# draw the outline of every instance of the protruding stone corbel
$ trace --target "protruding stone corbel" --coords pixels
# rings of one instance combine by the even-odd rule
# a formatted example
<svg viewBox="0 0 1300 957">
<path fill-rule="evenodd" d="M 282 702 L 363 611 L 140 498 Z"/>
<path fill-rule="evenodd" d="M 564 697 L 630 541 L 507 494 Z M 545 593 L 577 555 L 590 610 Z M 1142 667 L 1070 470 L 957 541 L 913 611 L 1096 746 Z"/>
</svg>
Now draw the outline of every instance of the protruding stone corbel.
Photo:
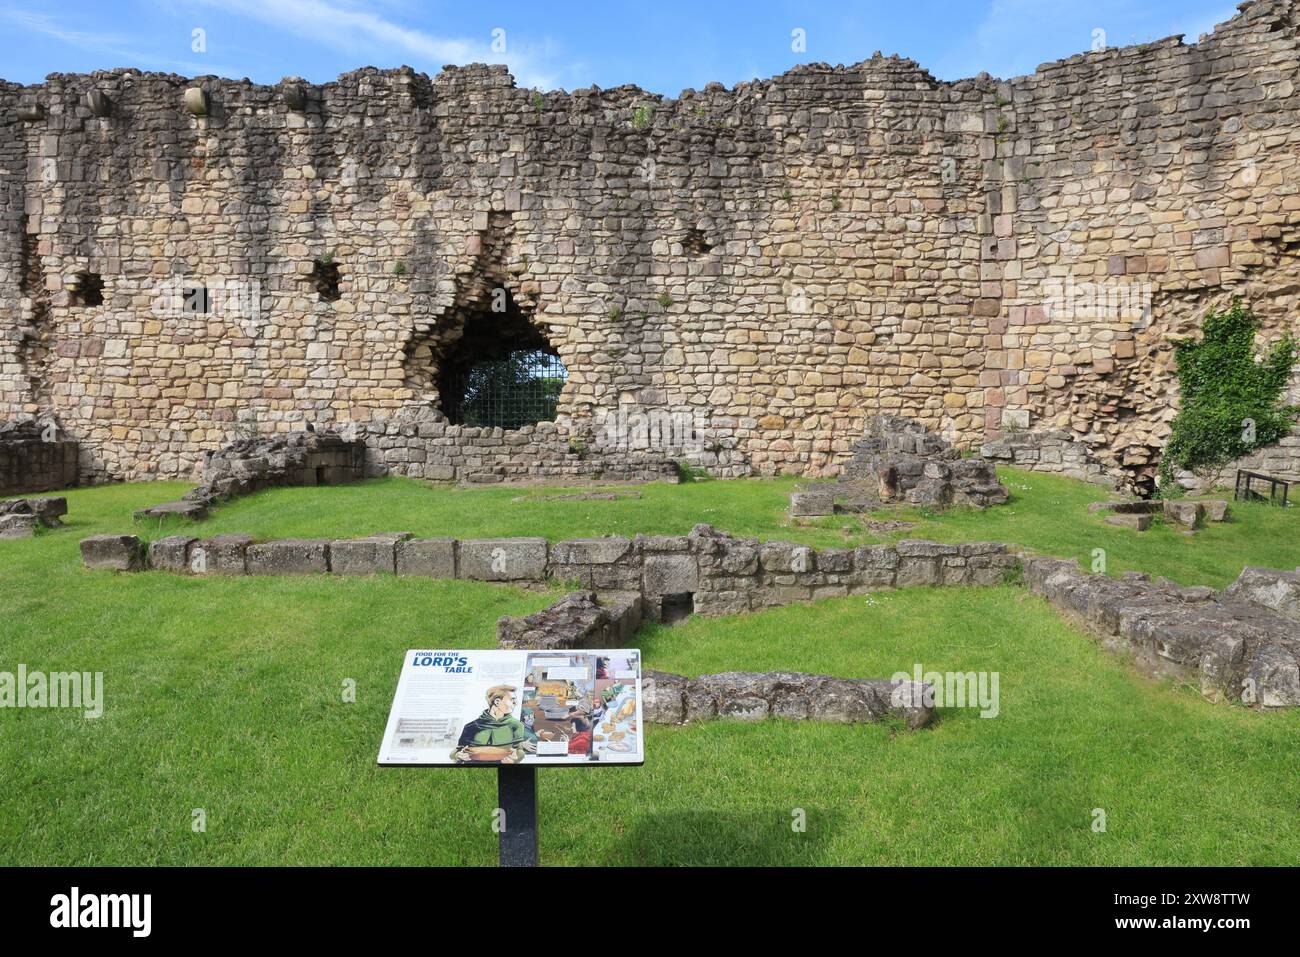
<svg viewBox="0 0 1300 957">
<path fill-rule="evenodd" d="M 195 116 L 209 116 L 210 101 L 206 90 L 200 87 L 190 87 L 184 91 L 184 107 L 187 112 Z"/>
<path fill-rule="evenodd" d="M 39 122 L 45 118 L 45 112 L 44 108 L 41 104 L 34 101 L 25 101 L 19 103 L 17 110 L 19 119 L 26 122 Z"/>
<path fill-rule="evenodd" d="M 85 103 L 95 116 L 103 118 L 111 115 L 113 108 L 112 100 L 104 91 L 97 89 L 92 89 L 85 94 Z"/>
</svg>

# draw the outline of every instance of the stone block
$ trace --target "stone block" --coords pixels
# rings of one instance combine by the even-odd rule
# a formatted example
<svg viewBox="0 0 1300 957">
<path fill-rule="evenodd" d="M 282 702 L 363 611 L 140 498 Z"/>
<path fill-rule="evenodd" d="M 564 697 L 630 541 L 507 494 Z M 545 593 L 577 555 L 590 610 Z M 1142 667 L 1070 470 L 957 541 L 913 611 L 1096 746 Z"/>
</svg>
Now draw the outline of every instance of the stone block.
<svg viewBox="0 0 1300 957">
<path fill-rule="evenodd" d="M 634 540 L 638 550 L 646 554 L 668 552 L 687 552 L 691 546 L 691 542 L 689 536 L 644 535 L 638 534 Z"/>
<path fill-rule="evenodd" d="M 49 527 L 61 525 L 60 518 L 68 513 L 67 498 L 60 496 L 49 496 L 29 499 L 29 503 L 40 524 Z"/>
<path fill-rule="evenodd" d="M 687 683 L 684 695 L 686 720 L 691 721 L 710 720 L 716 718 L 718 713 L 718 705 L 713 695 L 695 679 Z"/>
<path fill-rule="evenodd" d="M 733 540 L 726 543 L 722 548 L 720 556 L 716 556 L 717 567 L 730 576 L 750 576 L 756 574 L 759 569 L 760 549 L 748 543 Z"/>
<path fill-rule="evenodd" d="M 220 535 L 198 541 L 191 546 L 189 559 L 191 573 L 203 575 L 242 575 L 246 573 L 246 550 L 253 542 L 253 536 L 235 533 Z"/>
<path fill-rule="evenodd" d="M 456 561 L 457 541 L 452 538 L 430 538 L 426 539 L 412 539 L 399 542 L 396 547 L 396 574 L 406 576 L 418 576 L 451 579 L 456 577 Z"/>
<path fill-rule="evenodd" d="M 830 574 L 846 574 L 852 572 L 854 563 L 854 553 L 853 549 L 831 548 L 825 548 L 816 552 L 815 567 L 820 571 Z"/>
<path fill-rule="evenodd" d="M 491 581 L 543 580 L 547 570 L 548 544 L 545 538 L 509 538 L 505 539 L 467 540 L 459 542 L 458 578 Z"/>
<path fill-rule="evenodd" d="M 1226 520 L 1229 508 L 1229 503 L 1225 500 L 1206 500 L 1199 503 L 1203 506 L 1205 520 L 1209 522 L 1221 522 Z"/>
<path fill-rule="evenodd" d="M 99 535 L 80 540 L 80 549 L 84 567 L 92 569 L 105 569 L 123 571 L 141 571 L 144 567 L 145 553 L 143 544 L 137 536 L 127 535 Z"/>
<path fill-rule="evenodd" d="M 894 547 L 900 559 L 909 558 L 945 558 L 959 555 L 959 546 L 955 545 L 921 540 L 903 540 L 896 543 Z"/>
<path fill-rule="evenodd" d="M 200 521 L 206 518 L 208 514 L 208 508 L 201 502 L 181 499 L 177 501 L 166 502 L 153 506 L 135 511 L 134 520 L 141 521 L 152 519 L 165 520 L 171 518 L 183 519 L 193 521 Z"/>
<path fill-rule="evenodd" d="M 196 540 L 194 536 L 179 534 L 158 539 L 150 543 L 148 549 L 148 564 L 152 569 L 181 574 L 190 572 L 189 557 L 191 547 Z"/>
<path fill-rule="evenodd" d="M 868 545 L 855 548 L 853 561 L 855 570 L 878 569 L 893 569 L 898 567 L 900 557 L 894 547 L 887 545 Z"/>
<path fill-rule="evenodd" d="M 666 724 L 680 724 L 686 721 L 686 706 L 685 695 L 688 681 L 684 676 L 650 670 L 644 670 L 642 676 L 642 699 L 643 719 L 649 723 Z"/>
<path fill-rule="evenodd" d="M 815 490 L 817 491 L 805 491 L 792 493 L 790 497 L 790 514 L 794 517 L 803 517 L 826 516 L 834 513 L 834 499 L 831 491 Z"/>
<path fill-rule="evenodd" d="M 330 572 L 340 575 L 395 574 L 397 545 L 400 540 L 389 536 L 377 535 L 359 539 L 334 541 L 329 544 Z"/>
<path fill-rule="evenodd" d="M 692 554 L 650 554 L 645 556 L 643 576 L 643 588 L 646 593 L 658 595 L 667 594 L 693 593 L 699 590 L 699 572 L 697 560 Z"/>
<path fill-rule="evenodd" d="M 1295 656 L 1281 644 L 1272 644 L 1258 650 L 1246 674 L 1254 693 L 1255 704 L 1264 709 L 1300 706 L 1300 664 Z"/>
<path fill-rule="evenodd" d="M 0 517 L 0 539 L 13 539 L 34 537 L 36 528 L 39 523 L 38 517 L 34 514 L 9 514 Z"/>
<path fill-rule="evenodd" d="M 1293 621 L 1300 621 L 1300 572 L 1246 566 L 1225 592 L 1226 596 L 1250 602 L 1260 607 L 1269 609 Z"/>
<path fill-rule="evenodd" d="M 328 539 L 285 539 L 250 545 L 246 553 L 246 565 L 248 574 L 287 575 L 324 574 L 330 571 Z"/>
<path fill-rule="evenodd" d="M 1202 518 L 1203 508 L 1200 502 L 1169 499 L 1163 501 L 1163 512 L 1166 518 L 1173 522 L 1186 528 L 1195 528 Z"/>
<path fill-rule="evenodd" d="M 783 575 L 804 573 L 814 571 L 816 567 L 816 552 L 808 546 L 785 542 L 766 542 L 760 546 L 760 567 L 766 573 Z"/>
<path fill-rule="evenodd" d="M 941 582 L 941 568 L 940 559 L 936 557 L 912 557 L 904 558 L 900 556 L 900 561 L 894 577 L 895 586 L 900 588 L 924 585 L 933 585 Z"/>
<path fill-rule="evenodd" d="M 1151 514 L 1141 513 L 1119 513 L 1107 515 L 1104 520 L 1107 524 L 1139 531 L 1144 531 L 1148 529 L 1152 522 Z"/>
<path fill-rule="evenodd" d="M 550 548 L 550 562 L 554 565 L 582 565 L 611 564 L 617 562 L 627 556 L 632 546 L 631 540 L 622 536 L 608 536 L 610 537 L 569 540 L 556 543 Z"/>
</svg>

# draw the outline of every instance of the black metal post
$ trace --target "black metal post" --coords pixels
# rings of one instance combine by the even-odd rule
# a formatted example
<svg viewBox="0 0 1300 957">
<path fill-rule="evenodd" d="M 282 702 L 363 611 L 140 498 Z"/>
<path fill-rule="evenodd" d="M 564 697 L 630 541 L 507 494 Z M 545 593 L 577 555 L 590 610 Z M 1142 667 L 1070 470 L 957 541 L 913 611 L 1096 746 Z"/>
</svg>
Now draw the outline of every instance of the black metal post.
<svg viewBox="0 0 1300 957">
<path fill-rule="evenodd" d="M 533 867 L 538 865 L 537 804 L 537 790 L 536 767 L 531 765 L 503 765 L 498 768 L 498 805 L 503 817 L 499 834 L 499 865 L 512 867 Z"/>
</svg>

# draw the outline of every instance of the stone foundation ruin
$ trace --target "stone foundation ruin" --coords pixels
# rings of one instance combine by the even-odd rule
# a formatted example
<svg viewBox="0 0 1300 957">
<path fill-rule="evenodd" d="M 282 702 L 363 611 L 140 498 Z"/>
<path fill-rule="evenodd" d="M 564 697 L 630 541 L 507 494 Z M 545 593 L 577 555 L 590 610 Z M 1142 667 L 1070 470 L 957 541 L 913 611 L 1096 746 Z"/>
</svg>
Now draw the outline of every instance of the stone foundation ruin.
<svg viewBox="0 0 1300 957">
<path fill-rule="evenodd" d="M 241 439 L 216 452 L 205 453 L 203 464 L 203 484 L 187 493 L 180 501 L 163 503 L 137 512 L 136 518 L 164 518 L 174 516 L 197 520 L 205 518 L 210 507 L 216 503 L 272 487 L 333 485 L 359 481 L 365 474 L 366 448 L 363 442 L 345 439 L 334 432 L 303 431 L 265 439 Z"/>
<path fill-rule="evenodd" d="M 65 497 L 42 497 L 29 499 L 13 499 L 0 501 L 0 539 L 24 538 L 34 536 L 37 528 L 56 528 L 62 525 L 61 517 L 67 514 L 67 502 Z"/>
<path fill-rule="evenodd" d="M 51 75 L 41 84 L 0 83 L 0 420 L 27 414 L 54 418 L 82 445 L 82 481 L 187 477 L 252 421 L 266 433 L 356 425 L 376 468 L 407 476 L 503 479 L 541 471 L 566 476 L 639 449 L 607 424 L 633 413 L 687 423 L 688 442 L 638 450 L 728 475 L 835 475 L 873 414 L 906 415 L 965 450 L 1015 434 L 1047 432 L 1087 446 L 1096 469 L 1124 488 L 1150 482 L 1176 406 L 1171 338 L 1194 332 L 1207 310 L 1240 294 L 1262 319 L 1265 340 L 1296 328 L 1300 275 L 1299 19 L 1296 0 L 1257 0 L 1196 44 L 1178 38 L 1075 55 L 1018 78 L 938 81 L 914 61 L 878 55 L 847 67 L 805 63 L 778 77 L 663 96 L 628 87 L 538 93 L 518 88 L 504 68 L 476 65 L 426 74 L 364 68 L 319 85 L 288 77 L 276 85 L 125 70 Z M 468 376 L 523 349 L 555 360 L 535 428 L 484 432 L 464 418 Z"/>
<path fill-rule="evenodd" d="M 1081 572 L 1077 561 L 1021 554 L 999 542 L 942 543 L 909 539 L 886 545 L 815 549 L 795 543 L 736 538 L 702 523 L 685 536 L 614 536 L 549 543 L 545 538 L 470 540 L 413 538 L 409 533 L 381 533 L 364 539 L 255 541 L 250 535 L 228 534 L 204 539 L 175 534 L 144 545 L 137 536 L 101 535 L 80 542 L 85 567 L 133 572 L 147 568 L 189 575 L 390 574 L 503 582 L 577 581 L 586 591 L 569 594 L 547 609 L 523 618 L 502 617 L 497 626 L 502 645 L 553 648 L 590 646 L 629 634 L 643 617 L 668 622 L 689 614 L 724 615 L 819 599 L 914 586 L 993 586 L 1023 577 L 1029 588 L 1113 648 L 1125 650 L 1146 674 L 1194 682 L 1207 697 L 1262 708 L 1300 707 L 1300 573 L 1247 567 L 1234 585 L 1221 592 L 1205 587 L 1186 588 L 1136 572 L 1117 578 Z"/>
<path fill-rule="evenodd" d="M 999 482 L 994 465 L 977 457 L 968 457 L 914 421 L 899 417 L 882 415 L 869 418 L 866 435 L 854 445 L 836 485 L 820 484 L 791 493 L 791 518 L 823 516 L 839 512 L 857 513 L 900 504 L 936 508 L 967 506 L 983 508 L 1008 502 L 1010 492 Z"/>
<path fill-rule="evenodd" d="M 881 415 L 868 420 L 866 436 L 854 445 L 840 479 L 847 500 L 860 511 L 874 503 L 943 507 L 961 505 L 984 508 L 1005 503 L 1009 497 L 1008 490 L 999 483 L 994 466 L 978 457 L 965 457 L 948 442 L 908 419 Z"/>
<path fill-rule="evenodd" d="M 21 419 L 0 424 L 0 495 L 11 495 L 24 492 L 66 489 L 77 485 L 79 445 L 61 434 L 57 428 L 31 419 Z"/>
<path fill-rule="evenodd" d="M 713 719 L 756 720 L 773 717 L 797 720 L 807 719 L 843 723 L 879 722 L 889 718 L 899 720 L 911 731 L 925 726 L 932 720 L 934 695 L 931 686 L 915 682 L 874 679 L 848 679 L 794 672 L 728 672 L 691 678 L 649 669 L 643 673 L 645 716 L 650 723 L 675 724 Z"/>
</svg>

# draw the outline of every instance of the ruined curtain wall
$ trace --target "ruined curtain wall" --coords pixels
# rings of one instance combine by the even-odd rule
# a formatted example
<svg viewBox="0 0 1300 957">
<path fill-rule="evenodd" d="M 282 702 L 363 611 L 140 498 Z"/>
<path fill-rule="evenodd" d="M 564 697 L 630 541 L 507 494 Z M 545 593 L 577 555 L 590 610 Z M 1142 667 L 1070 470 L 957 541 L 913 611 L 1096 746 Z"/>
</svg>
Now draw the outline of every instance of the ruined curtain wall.
<svg viewBox="0 0 1300 957">
<path fill-rule="evenodd" d="M 1162 44 L 1076 56 L 1019 79 L 939 83 L 911 61 L 878 57 L 852 67 L 804 66 L 778 78 L 662 99 L 630 87 L 542 95 L 516 88 L 502 68 L 447 69 L 433 79 L 411 71 L 361 70 L 319 87 L 119 72 L 54 76 L 34 87 L 0 84 L 0 416 L 51 414 L 82 444 L 82 475 L 121 478 L 190 475 L 203 454 L 244 430 L 289 430 L 307 422 L 390 421 L 437 404 L 436 357 L 460 336 L 460 315 L 500 285 L 545 333 L 571 373 L 561 399 L 560 429 L 599 443 L 596 416 L 622 408 L 688 413 L 707 439 L 756 472 L 832 470 L 874 413 L 906 414 L 969 446 L 1007 429 L 1058 427 L 1089 443 L 1107 466 L 1149 470 L 1175 410 L 1169 336 L 1193 331 L 1207 307 L 1240 292 L 1261 312 L 1271 336 L 1296 324 L 1298 223 L 1297 10 L 1290 0 L 1256 3 L 1200 45 Z M 206 286 L 214 305 L 206 314 L 174 309 L 178 288 Z M 322 299 L 313 272 L 317 260 L 339 267 L 339 299 Z M 102 305 L 84 304 L 83 273 L 103 277 Z M 207 91 L 206 117 L 183 108 L 189 87 Z M 103 92 L 112 108 L 100 117 L 84 97 Z"/>
</svg>

